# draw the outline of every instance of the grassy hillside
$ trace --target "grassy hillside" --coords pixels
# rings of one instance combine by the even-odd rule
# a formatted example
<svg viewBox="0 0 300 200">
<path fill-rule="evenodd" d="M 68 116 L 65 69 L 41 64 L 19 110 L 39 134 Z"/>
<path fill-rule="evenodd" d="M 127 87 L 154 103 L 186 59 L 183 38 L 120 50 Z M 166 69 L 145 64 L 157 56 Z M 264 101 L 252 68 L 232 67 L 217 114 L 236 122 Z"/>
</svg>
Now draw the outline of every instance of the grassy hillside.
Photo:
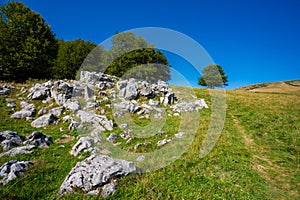
<svg viewBox="0 0 300 200">
<path fill-rule="evenodd" d="M 227 106 L 225 126 L 221 135 L 214 149 L 205 158 L 199 159 L 199 151 L 209 125 L 211 117 L 211 109 L 204 109 L 200 111 L 201 115 L 198 132 L 195 139 L 184 155 L 167 167 L 151 173 L 130 175 L 118 181 L 117 192 L 107 199 L 246 199 L 299 199 L 300 177 L 299 169 L 300 149 L 299 139 L 300 135 L 300 96 L 298 92 L 289 94 L 255 93 L 241 90 L 227 91 Z M 51 125 L 45 129 L 32 128 L 29 122 L 22 120 L 10 119 L 11 110 L 6 107 L 6 98 L 14 98 L 25 97 L 25 93 L 18 96 L 21 85 L 17 85 L 16 91 L 8 96 L 0 95 L 0 131 L 9 130 L 16 131 L 22 136 L 29 135 L 32 131 L 39 130 L 43 133 L 52 136 L 55 142 L 47 149 L 35 149 L 33 154 L 16 156 L 12 158 L 0 157 L 0 165 L 12 159 L 33 161 L 34 166 L 21 177 L 12 181 L 5 186 L 0 186 L 0 199 L 55 199 L 57 193 L 61 184 L 71 169 L 80 159 L 70 156 L 68 152 L 77 140 L 58 142 L 63 135 L 77 136 L 76 131 L 71 132 L 67 131 L 68 124 Z M 205 99 L 210 106 L 209 90 L 204 89 L 195 89 L 196 95 Z M 87 197 L 80 194 L 66 196 L 62 199 L 102 199 L 99 197 L 91 196 Z M 171 131 L 177 119 L 172 117 L 164 128 Z M 43 106 L 36 103 L 37 109 Z M 62 127 L 63 131 L 58 130 Z"/>
<path fill-rule="evenodd" d="M 273 82 L 258 84 L 247 86 L 237 89 L 238 90 L 256 92 L 272 93 L 291 94 L 295 94 L 300 95 L 300 80 L 294 80 L 290 81 L 274 82 Z"/>
</svg>

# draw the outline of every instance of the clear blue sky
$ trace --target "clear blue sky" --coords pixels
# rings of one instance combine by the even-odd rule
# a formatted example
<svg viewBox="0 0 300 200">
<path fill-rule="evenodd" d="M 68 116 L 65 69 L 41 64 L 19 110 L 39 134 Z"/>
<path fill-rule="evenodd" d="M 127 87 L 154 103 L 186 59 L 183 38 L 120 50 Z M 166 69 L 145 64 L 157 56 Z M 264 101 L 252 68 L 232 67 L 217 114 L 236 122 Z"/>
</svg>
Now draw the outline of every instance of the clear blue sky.
<svg viewBox="0 0 300 200">
<path fill-rule="evenodd" d="M 116 1 L 84 0 L 22 0 L 25 4 L 33 10 L 41 14 L 57 36 L 66 40 L 71 40 L 80 38 L 98 43 L 112 36 L 115 32 L 142 27 L 162 27 L 172 29 L 188 35 L 203 46 L 215 62 L 222 66 L 229 78 L 229 88 L 233 88 L 254 83 L 296 79 L 300 79 L 300 1 L 296 0 L 196 0 L 190 1 L 168 0 L 120 0 Z M 167 55 L 171 65 L 178 68 L 183 67 L 187 63 L 174 57 Z M 191 72 L 188 76 L 193 81 L 197 79 Z M 0 0 L 0 2 L 7 2 L 4 0 Z"/>
</svg>

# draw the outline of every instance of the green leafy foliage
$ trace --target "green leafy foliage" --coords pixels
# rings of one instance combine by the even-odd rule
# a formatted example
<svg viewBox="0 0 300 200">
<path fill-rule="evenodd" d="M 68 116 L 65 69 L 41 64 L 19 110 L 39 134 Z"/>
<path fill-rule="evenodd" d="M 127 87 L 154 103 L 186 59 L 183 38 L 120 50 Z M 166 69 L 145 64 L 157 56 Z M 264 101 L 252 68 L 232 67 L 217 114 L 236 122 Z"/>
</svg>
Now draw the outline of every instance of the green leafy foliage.
<svg viewBox="0 0 300 200">
<path fill-rule="evenodd" d="M 57 42 L 54 35 L 51 31 L 50 27 L 39 14 L 32 11 L 22 3 L 18 2 L 9 2 L 0 7 L 0 79 L 3 80 L 25 81 L 29 78 L 47 78 L 49 76 L 53 62 L 57 55 Z"/>
<path fill-rule="evenodd" d="M 203 76 L 198 79 L 198 84 L 202 86 L 206 86 L 210 88 L 221 87 L 227 86 L 228 78 L 225 74 L 224 70 L 223 69 L 220 65 L 212 64 L 204 68 L 202 72 Z"/>
<path fill-rule="evenodd" d="M 105 73 L 117 76 L 126 78 L 133 77 L 137 79 L 151 82 L 155 82 L 159 79 L 166 81 L 170 79 L 170 70 L 168 65 L 168 61 L 162 52 L 154 48 L 154 46 L 149 44 L 141 37 L 136 37 L 133 32 L 127 32 L 125 33 L 120 33 L 116 35 L 112 39 L 112 46 L 109 51 L 108 51 L 104 60 L 105 65 L 108 66 L 105 71 Z"/>
<path fill-rule="evenodd" d="M 58 40 L 59 47 L 58 54 L 55 64 L 53 68 L 53 77 L 59 79 L 74 79 L 78 70 L 83 62 L 87 56 L 96 46 L 93 42 L 87 41 L 89 42 L 86 42 L 80 39 L 79 39 L 72 41 L 68 41 Z"/>
</svg>

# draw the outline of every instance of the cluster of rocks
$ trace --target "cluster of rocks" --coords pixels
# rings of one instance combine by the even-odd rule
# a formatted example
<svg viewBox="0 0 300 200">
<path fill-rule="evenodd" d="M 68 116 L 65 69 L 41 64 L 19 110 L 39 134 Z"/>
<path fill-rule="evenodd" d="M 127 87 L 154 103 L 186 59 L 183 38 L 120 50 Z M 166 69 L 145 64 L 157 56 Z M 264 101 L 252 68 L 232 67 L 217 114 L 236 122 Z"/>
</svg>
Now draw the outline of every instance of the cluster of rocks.
<svg viewBox="0 0 300 200">
<path fill-rule="evenodd" d="M 15 87 L 11 86 L 4 84 L 5 85 L 0 85 L 0 95 L 5 95 L 9 94 L 12 89 L 15 89 L 13 88 Z"/>
<path fill-rule="evenodd" d="M 4 163 L 0 168 L 0 183 L 4 185 L 5 185 L 10 181 L 18 177 L 28 169 L 34 163 L 32 163 L 28 161 L 23 161 L 11 160 L 11 161 Z"/>
<path fill-rule="evenodd" d="M 17 132 L 9 131 L 0 132 L 0 140 L 2 148 L 5 152 L 1 153 L 0 157 L 8 156 L 11 157 L 20 154 L 26 154 L 33 153 L 33 149 L 37 147 L 42 148 L 50 147 L 49 146 L 51 142 L 51 138 L 39 132 L 34 132 L 30 135 L 26 137 L 27 141 L 23 141 Z M 10 181 L 18 177 L 28 169 L 28 167 L 34 164 L 28 161 L 22 161 L 12 160 L 5 163 L 0 167 L 0 183 L 4 185 Z M 24 145 L 26 146 L 19 146 Z"/>
<path fill-rule="evenodd" d="M 114 131 L 114 126 L 113 121 L 106 116 L 107 109 L 112 109 L 113 116 L 118 118 L 122 117 L 126 113 L 130 113 L 138 115 L 140 119 L 144 118 L 149 119 L 152 114 L 154 118 L 163 118 L 165 108 L 170 108 L 169 111 L 174 112 L 174 116 L 184 112 L 198 111 L 203 108 L 207 108 L 206 102 L 202 99 L 191 102 L 185 102 L 178 100 L 175 94 L 166 82 L 162 81 L 153 84 L 143 81 L 138 81 L 134 79 L 123 80 L 101 73 L 82 71 L 80 74 L 80 80 L 74 81 L 59 80 L 54 82 L 50 81 L 41 84 L 37 84 L 30 88 L 27 96 L 28 102 L 24 101 L 20 103 L 21 110 L 14 112 L 10 118 L 24 119 L 31 120 L 31 126 L 37 128 L 47 127 L 52 123 L 57 124 L 61 121 L 64 123 L 70 123 L 68 129 L 71 130 L 80 128 L 89 133 L 79 138 L 75 145 L 71 149 L 70 154 L 74 156 L 79 156 L 81 152 L 90 152 L 91 156 L 83 161 L 76 164 L 64 181 L 58 194 L 59 196 L 68 193 L 83 192 L 87 194 L 100 194 L 105 197 L 114 193 L 117 178 L 125 176 L 130 173 L 135 172 L 136 168 L 132 162 L 114 159 L 110 157 L 97 155 L 98 150 L 98 146 L 101 142 L 100 132 L 109 131 Z M 2 147 L 6 152 L 0 154 L 0 156 L 13 156 L 19 154 L 31 153 L 35 147 L 44 148 L 49 146 L 51 142 L 51 138 L 39 132 L 34 132 L 23 141 L 16 132 L 11 132 L 0 132 L 0 139 Z M 13 161 L 4 164 L 0 169 L 9 169 L 17 167 L 19 170 L 12 173 L 15 175 L 3 175 L 3 183 L 13 179 L 9 177 L 17 177 L 27 169 L 32 163 L 25 161 Z M 112 143 L 116 142 L 119 136 L 129 143 L 135 135 L 129 129 L 127 124 L 122 124 L 118 126 L 124 131 L 121 134 L 111 133 L 106 140 Z M 37 100 L 41 101 L 45 104 L 55 102 L 58 107 L 53 108 L 53 104 L 41 108 L 37 113 L 38 117 L 35 118 L 37 110 L 32 102 Z M 157 145 L 162 146 L 170 142 L 174 139 L 184 137 L 184 133 L 177 133 L 174 138 L 166 139 L 158 141 Z M 146 142 L 134 145 L 134 150 L 150 144 Z M 9 102 L 8 107 L 14 108 L 18 105 L 14 102 Z M 65 111 L 70 113 L 64 117 Z M 139 160 L 143 161 L 142 155 Z"/>
<path fill-rule="evenodd" d="M 1 154 L 0 153 L 0 157 L 8 155 L 9 156 L 13 156 L 13 155 L 26 153 L 33 148 L 32 146 L 41 148 L 45 148 L 49 147 L 49 146 L 52 141 L 51 137 L 48 136 L 36 131 L 26 137 L 26 139 L 24 142 L 22 139 L 18 134 L 17 132 L 9 131 L 2 131 L 4 132 L 0 132 L 0 140 L 2 148 L 4 151 L 8 151 Z M 18 147 L 16 146 L 27 145 L 24 147 Z M 15 147 L 17 148 L 12 148 Z"/>
</svg>

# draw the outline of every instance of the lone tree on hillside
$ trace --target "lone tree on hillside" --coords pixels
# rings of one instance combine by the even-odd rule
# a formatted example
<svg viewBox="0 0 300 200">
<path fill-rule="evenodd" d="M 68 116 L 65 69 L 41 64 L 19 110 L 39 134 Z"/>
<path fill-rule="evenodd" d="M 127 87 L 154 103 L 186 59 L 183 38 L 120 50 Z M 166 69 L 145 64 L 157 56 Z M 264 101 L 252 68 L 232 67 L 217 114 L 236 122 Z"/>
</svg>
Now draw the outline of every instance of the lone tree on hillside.
<svg viewBox="0 0 300 200">
<path fill-rule="evenodd" d="M 228 78 L 225 74 L 225 73 L 221 66 L 216 64 L 211 64 L 204 68 L 202 72 L 203 76 L 198 79 L 198 84 L 202 86 L 207 86 L 208 88 L 223 87 L 227 86 Z"/>
<path fill-rule="evenodd" d="M 39 14 L 32 11 L 22 3 L 18 2 L 9 2 L 0 6 L 0 80 L 7 80 L 24 81 L 30 78 L 48 78 L 51 73 L 51 69 L 53 62 L 57 55 L 58 46 L 54 34 L 51 32 L 50 27 Z"/>
</svg>

